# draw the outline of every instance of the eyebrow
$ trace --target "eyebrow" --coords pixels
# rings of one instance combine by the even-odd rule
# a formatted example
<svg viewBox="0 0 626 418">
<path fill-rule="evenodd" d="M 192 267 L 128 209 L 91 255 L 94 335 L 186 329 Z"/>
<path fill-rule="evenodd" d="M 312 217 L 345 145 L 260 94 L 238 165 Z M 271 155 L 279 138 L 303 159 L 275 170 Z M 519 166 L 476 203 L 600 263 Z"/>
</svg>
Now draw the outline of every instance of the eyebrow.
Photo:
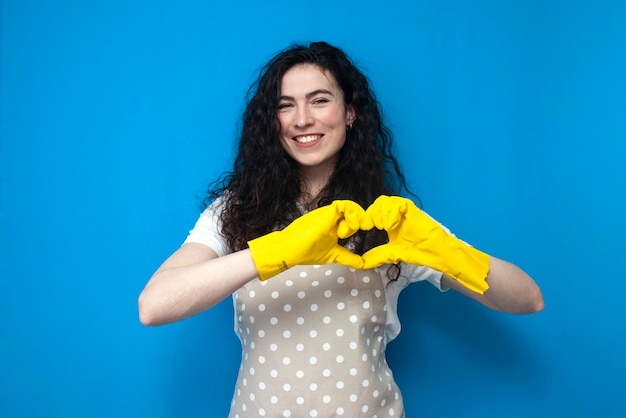
<svg viewBox="0 0 626 418">
<path fill-rule="evenodd" d="M 305 97 L 308 99 L 317 95 L 322 94 L 326 94 L 335 97 L 335 95 L 330 91 L 326 89 L 318 89 L 306 94 Z M 295 100 L 294 97 L 290 96 L 281 95 L 278 100 Z"/>
</svg>

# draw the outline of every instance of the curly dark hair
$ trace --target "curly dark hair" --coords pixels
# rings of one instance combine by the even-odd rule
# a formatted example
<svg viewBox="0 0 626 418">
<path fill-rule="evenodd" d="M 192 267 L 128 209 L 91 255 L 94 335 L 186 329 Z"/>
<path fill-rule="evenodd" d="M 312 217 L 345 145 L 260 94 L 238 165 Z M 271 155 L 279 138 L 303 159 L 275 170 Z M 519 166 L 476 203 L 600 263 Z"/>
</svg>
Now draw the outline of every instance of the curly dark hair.
<svg viewBox="0 0 626 418">
<path fill-rule="evenodd" d="M 403 190 L 414 196 L 409 190 L 396 158 L 392 154 L 392 133 L 383 125 L 380 106 L 371 90 L 367 79 L 342 50 L 324 42 L 315 42 L 308 45 L 294 45 L 278 53 L 262 68 L 256 81 L 248 91 L 238 151 L 232 172 L 226 173 L 210 186 L 205 206 L 221 195 L 225 206 L 221 214 L 222 233 L 234 251 L 246 248 L 248 241 L 282 227 L 301 215 L 296 202 L 301 193 L 301 182 L 298 165 L 281 146 L 279 139 L 278 105 L 283 75 L 295 65 L 312 64 L 331 74 L 342 91 L 346 106 L 352 106 L 357 116 L 352 128 L 347 131 L 347 136 L 334 171 L 328 183 L 317 198 L 318 207 L 339 199 L 349 199 L 366 208 L 381 194 L 399 194 Z M 373 230 L 368 232 L 360 231 L 354 239 L 357 254 L 387 241 L 385 232 Z"/>
</svg>

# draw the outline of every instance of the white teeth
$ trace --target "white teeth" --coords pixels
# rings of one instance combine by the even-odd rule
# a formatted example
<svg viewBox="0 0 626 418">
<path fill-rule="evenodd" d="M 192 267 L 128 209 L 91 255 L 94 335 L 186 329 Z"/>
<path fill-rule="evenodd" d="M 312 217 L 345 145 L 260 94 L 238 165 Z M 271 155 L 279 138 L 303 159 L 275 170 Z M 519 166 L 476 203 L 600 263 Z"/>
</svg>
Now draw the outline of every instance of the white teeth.
<svg viewBox="0 0 626 418">
<path fill-rule="evenodd" d="M 306 136 L 299 136 L 295 138 L 296 141 L 303 144 L 310 143 L 322 137 L 320 136 L 322 135 L 308 135 Z"/>
</svg>

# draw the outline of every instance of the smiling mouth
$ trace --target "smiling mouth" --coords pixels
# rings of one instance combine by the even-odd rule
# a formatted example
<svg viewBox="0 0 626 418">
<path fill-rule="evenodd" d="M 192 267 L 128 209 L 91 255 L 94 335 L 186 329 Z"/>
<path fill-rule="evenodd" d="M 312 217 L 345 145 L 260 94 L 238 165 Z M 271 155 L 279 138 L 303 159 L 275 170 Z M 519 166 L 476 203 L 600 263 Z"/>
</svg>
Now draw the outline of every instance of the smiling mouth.
<svg viewBox="0 0 626 418">
<path fill-rule="evenodd" d="M 306 144 L 311 143 L 322 138 L 323 135 L 319 134 L 315 134 L 317 135 L 309 135 L 297 136 L 293 138 L 296 142 L 303 144 Z"/>
</svg>

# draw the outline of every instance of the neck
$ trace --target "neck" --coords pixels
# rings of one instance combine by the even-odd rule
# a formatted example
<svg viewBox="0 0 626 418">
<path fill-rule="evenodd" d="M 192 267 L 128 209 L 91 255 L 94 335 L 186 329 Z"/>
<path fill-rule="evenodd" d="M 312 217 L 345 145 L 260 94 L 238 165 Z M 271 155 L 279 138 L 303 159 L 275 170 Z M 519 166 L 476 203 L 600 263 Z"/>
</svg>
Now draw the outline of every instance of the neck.
<svg viewBox="0 0 626 418">
<path fill-rule="evenodd" d="M 316 207 L 319 194 L 328 183 L 332 174 L 332 169 L 320 167 L 302 167 L 300 171 L 301 183 L 301 193 L 299 201 L 303 206 L 309 210 Z"/>
</svg>

